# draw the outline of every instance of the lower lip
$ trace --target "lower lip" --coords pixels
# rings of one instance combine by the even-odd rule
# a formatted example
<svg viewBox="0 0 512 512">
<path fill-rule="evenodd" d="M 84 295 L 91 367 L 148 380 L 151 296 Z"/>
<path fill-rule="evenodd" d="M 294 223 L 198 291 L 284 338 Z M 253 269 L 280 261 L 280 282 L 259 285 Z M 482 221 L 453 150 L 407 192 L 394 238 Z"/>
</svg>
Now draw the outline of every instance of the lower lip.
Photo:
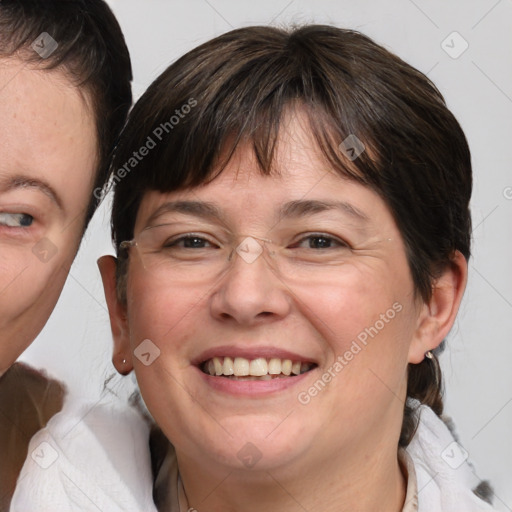
<svg viewBox="0 0 512 512">
<path fill-rule="evenodd" d="M 259 396 L 264 396 L 280 392 L 290 388 L 304 381 L 314 370 L 314 369 L 299 375 L 291 377 L 276 378 L 267 381 L 261 380 L 257 381 L 243 380 L 236 380 L 223 377 L 217 377 L 206 374 L 198 368 L 195 367 L 206 384 L 217 391 L 232 395 Z"/>
</svg>

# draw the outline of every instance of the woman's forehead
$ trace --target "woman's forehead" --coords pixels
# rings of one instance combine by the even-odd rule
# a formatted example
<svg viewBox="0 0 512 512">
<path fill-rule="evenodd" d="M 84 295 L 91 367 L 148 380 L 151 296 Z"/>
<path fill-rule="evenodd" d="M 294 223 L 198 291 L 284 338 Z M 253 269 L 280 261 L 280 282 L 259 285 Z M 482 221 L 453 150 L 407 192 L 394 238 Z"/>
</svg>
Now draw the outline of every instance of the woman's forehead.
<svg viewBox="0 0 512 512">
<path fill-rule="evenodd" d="M 292 109 L 285 114 L 281 123 L 269 172 L 264 170 L 256 154 L 254 141 L 247 138 L 240 141 L 233 150 L 234 141 L 231 137 L 227 138 L 217 158 L 217 163 L 212 169 L 208 180 L 194 187 L 170 192 L 169 194 L 177 197 L 192 194 L 202 195 L 211 192 L 239 193 L 243 189 L 248 191 L 262 189 L 261 195 L 268 194 L 270 190 L 262 191 L 267 188 L 283 192 L 295 191 L 299 194 L 303 184 L 316 184 L 329 174 L 333 181 L 348 182 L 348 175 L 334 169 L 318 146 L 312 131 L 307 121 L 306 114 L 302 109 Z M 161 172 L 172 172 L 170 164 Z"/>
<path fill-rule="evenodd" d="M 335 171 L 323 172 L 317 168 L 293 170 L 277 174 L 263 175 L 254 168 L 251 173 L 248 169 L 236 174 L 233 169 L 226 168 L 221 175 L 208 184 L 179 191 L 164 193 L 153 190 L 146 192 L 140 205 L 135 231 L 170 218 L 202 219 L 228 226 L 235 226 L 252 220 L 256 222 L 281 223 L 286 220 L 298 220 L 311 218 L 331 220 L 355 227 L 359 230 L 372 231 L 394 227 L 394 222 L 389 210 L 381 198 L 369 188 L 339 175 Z"/>
<path fill-rule="evenodd" d="M 333 205 L 342 206 L 337 210 L 348 218 L 355 212 L 359 214 L 351 217 L 361 225 L 372 218 L 381 216 L 384 211 L 390 215 L 386 205 L 376 193 L 341 170 L 334 168 L 319 147 L 310 125 L 307 111 L 298 104 L 284 111 L 278 134 L 270 172 L 264 172 L 256 154 L 253 141 L 247 139 L 241 142 L 232 150 L 233 140 L 229 139 L 220 153 L 217 166 L 213 168 L 210 180 L 197 186 L 168 192 L 149 191 L 144 194 L 137 217 L 145 222 L 166 204 L 181 202 L 181 213 L 193 203 L 197 214 L 197 203 L 206 203 L 218 213 L 214 217 L 220 219 L 263 215 L 279 219 L 293 211 L 299 218 L 298 211 L 303 214 L 337 209 Z M 340 148 L 340 160 L 346 160 L 347 167 L 354 167 L 355 163 Z"/>
</svg>

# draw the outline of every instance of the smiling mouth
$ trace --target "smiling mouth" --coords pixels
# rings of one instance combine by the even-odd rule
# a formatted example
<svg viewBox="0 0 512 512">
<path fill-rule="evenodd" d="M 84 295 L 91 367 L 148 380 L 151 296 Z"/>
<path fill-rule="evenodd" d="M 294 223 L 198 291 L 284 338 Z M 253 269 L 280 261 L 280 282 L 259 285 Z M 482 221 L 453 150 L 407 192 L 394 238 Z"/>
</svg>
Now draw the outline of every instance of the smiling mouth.
<svg viewBox="0 0 512 512">
<path fill-rule="evenodd" d="M 206 375 L 217 377 L 222 377 L 234 380 L 242 380 L 255 381 L 259 380 L 266 381 L 278 378 L 292 378 L 308 372 L 317 366 L 315 363 L 296 361 L 290 359 L 268 358 L 258 358 L 250 360 L 242 357 L 214 357 L 203 362 L 199 367 Z"/>
</svg>

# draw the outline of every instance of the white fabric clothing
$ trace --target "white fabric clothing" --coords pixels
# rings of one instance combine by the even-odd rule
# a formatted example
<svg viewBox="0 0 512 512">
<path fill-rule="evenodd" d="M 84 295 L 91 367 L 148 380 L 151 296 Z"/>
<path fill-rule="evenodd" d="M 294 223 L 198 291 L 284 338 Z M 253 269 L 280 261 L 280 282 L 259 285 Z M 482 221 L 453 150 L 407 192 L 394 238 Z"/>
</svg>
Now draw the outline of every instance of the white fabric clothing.
<svg viewBox="0 0 512 512">
<path fill-rule="evenodd" d="M 466 452 L 456 441 L 443 421 L 429 408 L 429 407 L 411 399 L 409 403 L 420 417 L 419 425 L 411 442 L 405 450 L 399 449 L 399 458 L 407 478 L 406 495 L 402 512 L 494 512 L 493 507 L 474 494 L 473 490 L 480 482 L 466 458 Z M 190 507 L 181 484 L 174 450 L 170 449 L 156 479 L 155 496 L 160 512 L 186 512 Z"/>
<path fill-rule="evenodd" d="M 80 511 L 127 512 L 156 512 L 152 496 L 153 481 L 149 449 L 149 427 L 138 412 L 129 406 L 110 401 L 99 403 L 69 404 L 51 419 L 46 427 L 38 432 L 30 442 L 27 459 L 20 474 L 10 508 L 11 512 L 76 512 Z"/>
<path fill-rule="evenodd" d="M 153 500 L 153 493 L 160 512 L 186 512 L 189 508 L 179 475 L 175 451 L 170 445 L 154 482 L 152 478 L 147 425 L 135 410 L 104 404 L 93 406 L 87 404 L 63 411 L 52 418 L 47 427 L 34 436 L 30 444 L 29 455 L 23 468 L 11 506 L 11 512 L 57 512 L 64 511 L 157 512 Z M 493 508 L 474 494 L 473 489 L 480 483 L 466 459 L 466 452 L 455 440 L 443 421 L 428 407 L 411 401 L 420 417 L 418 429 L 407 449 L 399 451 L 399 458 L 407 476 L 407 489 L 403 512 L 492 512 Z M 59 456 L 46 470 L 40 466 L 41 460 L 50 462 L 55 453 Z"/>
<path fill-rule="evenodd" d="M 493 512 L 492 506 L 485 502 L 474 494 L 473 490 L 481 481 L 475 474 L 472 466 L 468 463 L 466 451 L 455 439 L 446 425 L 430 408 L 415 401 L 409 402 L 416 405 L 420 420 L 418 428 L 406 451 L 413 462 L 417 480 L 418 512 Z"/>
</svg>

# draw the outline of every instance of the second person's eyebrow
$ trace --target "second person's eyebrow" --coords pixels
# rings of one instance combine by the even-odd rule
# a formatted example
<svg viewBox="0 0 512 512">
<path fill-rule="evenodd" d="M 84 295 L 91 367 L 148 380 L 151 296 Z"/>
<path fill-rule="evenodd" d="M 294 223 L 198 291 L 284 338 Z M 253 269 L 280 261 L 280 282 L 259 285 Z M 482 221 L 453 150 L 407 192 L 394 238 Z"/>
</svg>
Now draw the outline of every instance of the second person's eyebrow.
<svg viewBox="0 0 512 512">
<path fill-rule="evenodd" d="M 25 188 L 30 188 L 38 190 L 48 196 L 63 212 L 64 208 L 63 203 L 60 197 L 55 190 L 49 183 L 42 179 L 21 175 L 16 175 L 8 179 L 2 187 L 6 191 Z"/>
</svg>

